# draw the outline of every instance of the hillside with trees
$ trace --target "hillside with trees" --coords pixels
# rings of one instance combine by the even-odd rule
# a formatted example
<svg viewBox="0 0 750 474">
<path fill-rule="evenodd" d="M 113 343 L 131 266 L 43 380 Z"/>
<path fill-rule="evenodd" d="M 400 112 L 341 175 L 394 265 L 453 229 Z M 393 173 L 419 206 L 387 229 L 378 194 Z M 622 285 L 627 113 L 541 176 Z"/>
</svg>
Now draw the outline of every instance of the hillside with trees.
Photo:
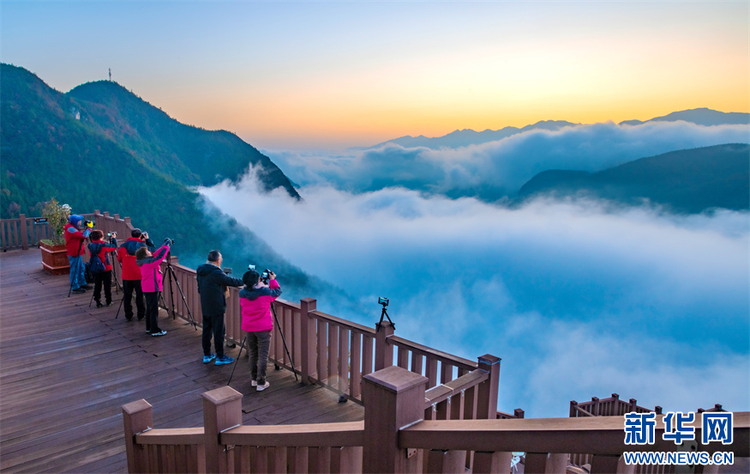
<svg viewBox="0 0 750 474">
<path fill-rule="evenodd" d="M 722 208 L 736 210 L 746 210 L 750 208 L 750 144 L 726 144 L 689 150 L 682 150 L 636 160 L 595 173 L 566 170 L 549 170 L 538 174 L 522 187 L 519 194 L 522 199 L 543 195 L 558 197 L 582 196 L 609 200 L 629 205 L 637 205 L 647 202 L 659 205 L 671 211 L 681 213 L 697 213 L 713 208 Z"/>
<path fill-rule="evenodd" d="M 22 212 L 31 217 L 40 215 L 43 203 L 54 197 L 60 202 L 69 204 L 76 213 L 90 212 L 96 209 L 131 217 L 135 225 L 149 232 L 156 242 L 168 236 L 175 240 L 174 250 L 181 262 L 193 267 L 203 262 L 208 251 L 214 248 L 222 248 L 227 266 L 245 268 L 249 262 L 267 266 L 284 275 L 286 281 L 295 287 L 312 291 L 324 284 L 309 277 L 277 254 L 250 230 L 215 209 L 189 186 L 197 184 L 212 184 L 223 178 L 236 180 L 253 164 L 264 166 L 267 190 L 282 186 L 293 196 L 299 197 L 286 176 L 265 156 L 258 154 L 252 162 L 252 148 L 227 132 L 209 132 L 180 124 L 112 82 L 84 99 L 80 90 L 75 94 L 63 94 L 51 88 L 35 75 L 23 68 L 2 64 L 0 68 L 0 138 L 2 157 L 0 161 L 0 213 L 3 218 L 15 217 Z M 183 161 L 181 148 L 176 145 L 180 133 L 194 136 L 194 152 Z M 241 159 L 236 155 L 226 163 L 213 157 L 230 156 L 228 149 L 239 150 L 247 154 Z M 163 125 L 176 130 L 165 138 L 154 138 Z M 136 124 L 138 116 L 148 116 L 148 125 Z M 212 162 L 220 171 L 211 176 L 207 170 Z M 114 104 L 128 104 L 120 111 Z M 170 166 L 159 165 L 160 160 L 166 160 Z M 217 136 L 217 143 L 209 143 Z"/>
</svg>

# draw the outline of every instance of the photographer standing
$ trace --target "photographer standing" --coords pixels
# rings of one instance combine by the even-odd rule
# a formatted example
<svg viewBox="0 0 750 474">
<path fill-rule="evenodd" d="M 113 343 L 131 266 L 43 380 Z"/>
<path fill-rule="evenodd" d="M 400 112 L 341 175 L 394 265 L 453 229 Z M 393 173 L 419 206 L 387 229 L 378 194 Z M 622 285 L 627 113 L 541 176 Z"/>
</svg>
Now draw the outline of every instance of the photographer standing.
<svg viewBox="0 0 750 474">
<path fill-rule="evenodd" d="M 164 245 L 157 250 L 153 255 L 147 247 L 142 247 L 137 250 L 135 255 L 137 264 L 141 270 L 141 285 L 146 301 L 146 332 L 152 336 L 164 336 L 167 332 L 158 328 L 158 305 L 160 292 L 162 291 L 162 274 L 160 266 L 161 262 L 167 257 L 172 243 L 172 239 L 165 239 Z"/>
<path fill-rule="evenodd" d="M 267 285 L 257 272 L 251 269 L 243 275 L 243 282 L 247 286 L 240 291 L 240 302 L 242 317 L 242 330 L 247 332 L 252 380 L 252 385 L 257 387 L 256 391 L 263 391 L 271 385 L 266 379 L 266 373 L 271 334 L 273 327 L 273 321 L 271 315 L 271 303 L 279 297 L 282 291 L 276 279 L 276 274 L 267 269 L 266 273 L 269 280 Z"/>
<path fill-rule="evenodd" d="M 101 302 L 101 291 L 103 285 L 106 304 L 108 307 L 111 303 L 111 275 L 112 267 L 107 254 L 117 250 L 116 232 L 110 233 L 110 243 L 103 241 L 103 232 L 100 230 L 93 230 L 90 236 L 91 242 L 88 246 L 92 260 L 95 257 L 99 259 L 103 265 L 103 271 L 93 272 L 94 278 L 94 293 L 93 297 L 96 302 L 96 307 L 100 308 L 103 306 Z"/>
<path fill-rule="evenodd" d="M 133 291 L 135 294 L 135 301 L 137 309 L 137 315 L 138 321 L 142 320 L 145 316 L 145 309 L 144 298 L 141 285 L 141 269 L 136 263 L 136 259 L 135 255 L 137 250 L 142 247 L 146 247 L 151 252 L 155 251 L 153 242 L 149 239 L 148 234 L 136 228 L 131 231 L 131 237 L 124 242 L 117 251 L 117 257 L 122 267 L 123 293 L 123 302 L 126 320 L 131 321 L 133 317 L 133 308 L 131 303 Z"/>
<path fill-rule="evenodd" d="M 202 345 L 204 354 L 203 359 L 204 364 L 210 363 L 215 358 L 215 365 L 224 365 L 234 362 L 234 358 L 226 356 L 224 352 L 224 338 L 225 334 L 224 315 L 226 308 L 226 298 L 228 291 L 228 286 L 243 287 L 243 281 L 239 279 L 230 277 L 221 270 L 223 258 L 219 250 L 213 250 L 208 253 L 207 263 L 201 265 L 196 269 L 197 276 L 198 290 L 200 294 L 203 319 Z M 216 354 L 211 354 L 211 341 L 213 335 Z"/>
<path fill-rule="evenodd" d="M 71 215 L 64 229 L 64 236 L 66 244 L 66 250 L 70 265 L 70 284 L 73 293 L 84 293 L 86 289 L 92 288 L 87 283 L 85 277 L 85 269 L 82 256 L 86 253 L 83 247 L 83 242 L 90 234 L 90 229 L 83 230 L 83 224 L 84 220 L 83 216 L 77 215 Z"/>
</svg>

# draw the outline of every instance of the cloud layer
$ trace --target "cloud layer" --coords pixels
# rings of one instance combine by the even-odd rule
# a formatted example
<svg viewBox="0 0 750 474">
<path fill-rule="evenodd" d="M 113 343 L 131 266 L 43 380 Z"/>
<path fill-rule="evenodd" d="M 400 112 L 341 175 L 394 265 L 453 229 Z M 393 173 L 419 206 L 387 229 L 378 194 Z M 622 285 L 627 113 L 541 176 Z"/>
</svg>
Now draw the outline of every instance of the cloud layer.
<svg viewBox="0 0 750 474">
<path fill-rule="evenodd" d="M 301 185 L 330 184 L 340 189 L 355 192 L 371 191 L 393 186 L 456 197 L 461 196 L 479 196 L 486 200 L 493 201 L 506 195 L 513 197 L 524 183 L 540 172 L 551 169 L 597 171 L 640 158 L 652 156 L 672 151 L 729 143 L 750 143 L 750 127 L 742 125 L 701 126 L 685 122 L 651 122 L 636 126 L 621 126 L 610 122 L 570 127 L 554 132 L 538 130 L 515 135 L 499 141 L 455 149 L 404 148 L 397 145 L 389 145 L 373 150 L 354 152 L 350 155 L 302 154 L 266 151 L 291 179 Z"/>
<path fill-rule="evenodd" d="M 342 299 L 328 295 L 318 299 L 320 310 L 366 324 L 373 324 L 379 316 L 378 295 L 391 298 L 390 313 L 403 337 L 472 359 L 487 352 L 503 358 L 500 410 L 508 411 L 520 406 L 531 416 L 567 416 L 567 402 L 618 392 L 624 398 L 636 397 L 642 405 L 687 410 L 723 403 L 730 410 L 748 410 L 750 325 L 748 261 L 749 213 L 725 212 L 680 218 L 647 208 L 609 209 L 596 201 L 535 201 L 515 210 L 468 198 L 450 199 L 392 187 L 370 193 L 352 193 L 322 186 L 301 189 L 305 202 L 294 202 L 282 193 L 260 194 L 251 172 L 239 186 L 220 185 L 202 192 L 225 212 L 254 229 L 266 242 L 296 265 L 339 286 L 360 303 L 356 311 Z M 291 292 L 285 294 L 292 300 L 310 295 Z"/>
</svg>

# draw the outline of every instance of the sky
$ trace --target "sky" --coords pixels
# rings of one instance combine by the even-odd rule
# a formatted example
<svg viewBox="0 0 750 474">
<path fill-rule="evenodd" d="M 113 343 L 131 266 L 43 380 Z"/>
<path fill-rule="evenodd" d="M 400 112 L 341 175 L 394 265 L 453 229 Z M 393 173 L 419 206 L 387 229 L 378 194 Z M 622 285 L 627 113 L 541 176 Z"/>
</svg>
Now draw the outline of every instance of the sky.
<svg viewBox="0 0 750 474">
<path fill-rule="evenodd" d="M 706 107 L 726 112 L 749 112 L 748 2 L 742 1 L 716 2 L 564 2 L 256 2 L 234 1 L 1 1 L 2 61 L 29 69 L 63 93 L 84 82 L 106 79 L 111 68 L 113 79 L 183 123 L 233 132 L 260 149 L 325 150 L 371 145 L 404 135 L 440 136 L 457 129 L 496 129 L 554 119 L 582 123 L 646 119 L 689 108 Z"/>
</svg>

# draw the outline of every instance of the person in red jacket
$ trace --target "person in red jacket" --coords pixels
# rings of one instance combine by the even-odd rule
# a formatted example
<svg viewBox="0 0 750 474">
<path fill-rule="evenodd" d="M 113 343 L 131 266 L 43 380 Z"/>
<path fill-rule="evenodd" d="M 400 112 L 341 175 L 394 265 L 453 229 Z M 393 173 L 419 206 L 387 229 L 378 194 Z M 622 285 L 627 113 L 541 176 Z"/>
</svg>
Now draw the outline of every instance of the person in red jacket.
<svg viewBox="0 0 750 474">
<path fill-rule="evenodd" d="M 84 293 L 86 289 L 92 288 L 86 283 L 84 262 L 82 257 L 85 253 L 83 242 L 90 234 L 90 229 L 83 229 L 84 217 L 79 215 L 70 215 L 67 223 L 64 228 L 64 236 L 66 244 L 67 255 L 70 263 L 70 282 L 72 293 Z"/>
<path fill-rule="evenodd" d="M 107 254 L 117 250 L 116 232 L 112 232 L 109 244 L 103 240 L 103 232 L 100 230 L 93 230 L 90 236 L 91 242 L 88 246 L 92 260 L 95 256 L 104 264 L 104 271 L 94 273 L 94 293 L 93 297 L 96 302 L 96 307 L 99 308 L 103 306 L 100 299 L 103 286 L 107 306 L 111 305 L 111 282 L 112 266 Z"/>
<path fill-rule="evenodd" d="M 136 228 L 131 231 L 131 236 L 121 245 L 117 251 L 117 258 L 121 265 L 122 269 L 123 291 L 123 304 L 127 321 L 132 321 L 133 316 L 132 297 L 135 291 L 135 301 L 137 309 L 137 317 L 138 321 L 144 319 L 146 311 L 144 302 L 144 298 L 141 286 L 141 268 L 137 265 L 135 254 L 138 249 L 142 247 L 147 247 L 151 252 L 155 251 L 153 242 L 149 239 L 148 234 Z"/>
<path fill-rule="evenodd" d="M 158 304 L 160 292 L 162 291 L 162 275 L 160 264 L 168 255 L 172 241 L 168 238 L 163 245 L 153 254 L 149 251 L 147 247 L 142 247 L 137 250 L 135 255 L 137 264 L 141 270 L 141 285 L 146 301 L 146 332 L 152 336 L 163 336 L 167 332 L 158 328 Z"/>
<path fill-rule="evenodd" d="M 242 321 L 241 326 L 243 331 L 247 332 L 248 344 L 248 352 L 250 361 L 252 380 L 252 385 L 257 387 L 256 391 L 262 391 L 269 387 L 270 383 L 266 380 L 266 372 L 271 334 L 273 327 L 273 321 L 271 315 L 271 303 L 281 295 L 281 289 L 276 279 L 276 274 L 268 270 L 269 284 L 264 283 L 256 271 L 251 269 L 243 275 L 242 279 L 246 286 L 239 292 Z"/>
</svg>

